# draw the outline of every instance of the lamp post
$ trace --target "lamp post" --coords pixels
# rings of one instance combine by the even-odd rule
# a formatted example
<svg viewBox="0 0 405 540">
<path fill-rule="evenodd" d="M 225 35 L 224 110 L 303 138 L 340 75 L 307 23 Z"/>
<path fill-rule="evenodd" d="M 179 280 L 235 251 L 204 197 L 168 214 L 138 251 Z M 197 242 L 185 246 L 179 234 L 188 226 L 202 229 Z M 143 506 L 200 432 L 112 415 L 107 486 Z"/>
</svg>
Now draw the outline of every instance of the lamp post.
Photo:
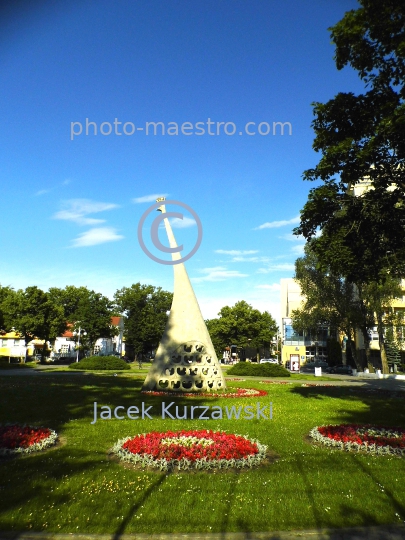
<svg viewBox="0 0 405 540">
<path fill-rule="evenodd" d="M 77 349 L 76 362 L 79 362 L 79 358 L 80 344 L 80 340 L 81 328 L 79 325 L 78 336 Z"/>
</svg>

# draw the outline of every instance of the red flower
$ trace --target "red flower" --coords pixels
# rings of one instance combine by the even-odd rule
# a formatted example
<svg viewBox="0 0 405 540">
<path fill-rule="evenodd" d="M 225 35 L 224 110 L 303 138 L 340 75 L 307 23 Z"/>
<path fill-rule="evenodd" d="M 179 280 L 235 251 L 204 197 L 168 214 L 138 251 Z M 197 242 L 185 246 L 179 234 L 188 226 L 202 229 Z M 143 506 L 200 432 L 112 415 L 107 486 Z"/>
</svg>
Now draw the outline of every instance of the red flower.
<svg viewBox="0 0 405 540">
<path fill-rule="evenodd" d="M 52 432 L 46 428 L 35 428 L 28 426 L 11 425 L 9 426 L 0 426 L 0 448 L 10 449 L 23 448 L 27 448 L 49 437 Z"/>
<path fill-rule="evenodd" d="M 156 432 L 140 435 L 128 440 L 122 445 L 123 449 L 133 454 L 137 454 L 142 456 L 149 455 L 158 460 L 163 459 L 167 461 L 186 459 L 192 462 L 199 460 L 227 460 L 244 458 L 258 454 L 257 444 L 241 436 L 208 430 L 183 431 L 176 432 L 169 431 L 164 433 Z"/>
</svg>

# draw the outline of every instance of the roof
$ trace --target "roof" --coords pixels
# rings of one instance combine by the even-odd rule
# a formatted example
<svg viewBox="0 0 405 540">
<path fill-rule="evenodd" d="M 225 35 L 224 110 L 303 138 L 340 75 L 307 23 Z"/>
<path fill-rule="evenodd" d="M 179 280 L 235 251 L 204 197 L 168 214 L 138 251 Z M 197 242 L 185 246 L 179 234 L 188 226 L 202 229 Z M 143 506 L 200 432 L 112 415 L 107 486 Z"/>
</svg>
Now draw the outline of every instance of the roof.
<svg viewBox="0 0 405 540">
<path fill-rule="evenodd" d="M 3 339 L 16 339 L 14 338 L 20 339 L 24 337 L 23 335 L 18 332 L 12 331 L 8 332 L 2 332 L 0 333 L 0 337 Z"/>
</svg>

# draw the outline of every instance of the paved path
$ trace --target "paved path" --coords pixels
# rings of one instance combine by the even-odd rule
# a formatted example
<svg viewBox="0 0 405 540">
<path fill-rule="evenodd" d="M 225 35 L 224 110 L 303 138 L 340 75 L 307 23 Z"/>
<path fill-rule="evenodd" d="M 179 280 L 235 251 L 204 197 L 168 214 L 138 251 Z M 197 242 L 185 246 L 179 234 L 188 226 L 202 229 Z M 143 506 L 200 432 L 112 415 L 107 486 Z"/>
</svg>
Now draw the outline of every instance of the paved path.
<svg viewBox="0 0 405 540">
<path fill-rule="evenodd" d="M 380 527 L 361 527 L 346 529 L 325 529 L 275 532 L 203 533 L 181 534 L 159 534 L 113 535 L 60 534 L 27 532 L 17 533 L 0 533 L 0 540 L 295 540 L 299 539 L 320 540 L 400 540 L 405 539 L 405 526 L 384 526 Z"/>
</svg>

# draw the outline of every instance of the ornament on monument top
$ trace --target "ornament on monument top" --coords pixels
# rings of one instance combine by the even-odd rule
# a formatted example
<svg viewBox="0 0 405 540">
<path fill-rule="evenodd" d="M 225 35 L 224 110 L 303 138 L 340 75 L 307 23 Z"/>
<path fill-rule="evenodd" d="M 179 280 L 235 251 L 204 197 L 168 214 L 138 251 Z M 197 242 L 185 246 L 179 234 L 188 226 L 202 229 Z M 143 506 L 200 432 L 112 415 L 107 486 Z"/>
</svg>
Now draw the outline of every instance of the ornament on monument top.
<svg viewBox="0 0 405 540">
<path fill-rule="evenodd" d="M 174 272 L 174 291 L 172 305 L 165 329 L 153 362 L 142 387 L 142 391 L 197 392 L 217 391 L 226 388 L 226 383 L 193 289 L 183 262 L 192 256 L 198 248 L 202 239 L 202 227 L 198 216 L 190 207 L 178 201 L 165 201 L 165 197 L 160 197 L 143 215 L 138 226 L 138 238 L 142 248 L 149 257 L 158 262 L 172 265 Z M 182 219 L 184 215 L 173 212 L 167 212 L 164 202 L 178 205 L 189 210 L 197 222 L 198 230 L 198 237 L 196 245 L 188 255 L 182 258 L 180 254 L 184 247 L 177 245 L 168 217 L 174 217 Z M 156 207 L 162 214 L 153 223 L 151 233 L 153 243 L 160 250 L 171 254 L 172 261 L 162 261 L 151 254 L 147 249 L 142 238 L 142 226 L 148 214 Z M 169 242 L 170 248 L 163 246 L 158 238 L 158 225 L 163 220 Z"/>
</svg>

